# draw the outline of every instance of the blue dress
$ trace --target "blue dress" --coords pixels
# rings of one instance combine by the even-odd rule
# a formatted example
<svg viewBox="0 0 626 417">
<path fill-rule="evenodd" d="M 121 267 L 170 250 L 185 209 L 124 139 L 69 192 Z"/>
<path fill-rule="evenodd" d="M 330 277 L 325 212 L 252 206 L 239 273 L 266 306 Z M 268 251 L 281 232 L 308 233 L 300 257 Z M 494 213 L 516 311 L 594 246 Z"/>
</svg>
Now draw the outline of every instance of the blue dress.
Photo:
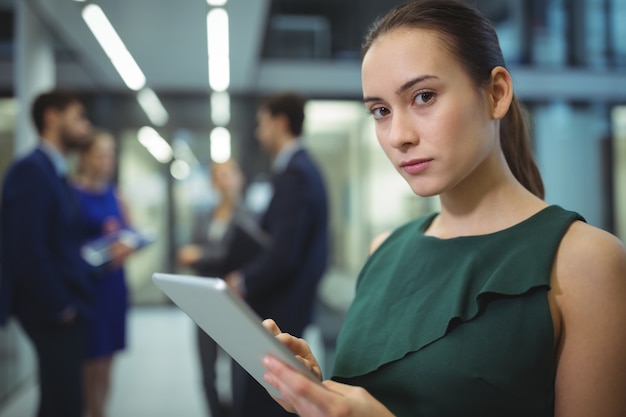
<svg viewBox="0 0 626 417">
<path fill-rule="evenodd" d="M 89 327 L 88 346 L 88 358 L 92 359 L 106 357 L 126 347 L 126 336 L 128 301 L 128 291 L 124 269 L 104 265 L 96 275 L 94 284 L 95 290 L 94 309 Z M 113 186 L 108 186 L 105 190 L 98 192 L 83 189 L 75 186 L 74 189 L 80 209 L 83 235 L 85 242 L 104 236 L 106 222 L 116 222 L 121 227 L 126 227 Z"/>
</svg>

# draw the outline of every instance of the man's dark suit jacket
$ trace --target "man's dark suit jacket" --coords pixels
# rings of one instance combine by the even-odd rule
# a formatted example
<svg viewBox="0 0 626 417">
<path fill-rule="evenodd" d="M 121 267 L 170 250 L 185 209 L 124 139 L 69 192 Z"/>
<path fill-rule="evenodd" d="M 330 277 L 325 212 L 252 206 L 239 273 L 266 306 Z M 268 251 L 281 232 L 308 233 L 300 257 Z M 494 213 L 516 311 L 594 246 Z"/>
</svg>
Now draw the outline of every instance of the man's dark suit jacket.
<svg viewBox="0 0 626 417">
<path fill-rule="evenodd" d="M 246 302 L 263 318 L 271 318 L 275 320 L 282 331 L 301 337 L 304 328 L 311 322 L 317 286 L 327 266 L 329 249 L 328 234 L 328 212 L 326 191 L 322 177 L 316 165 L 306 150 L 301 149 L 294 153 L 285 170 L 274 175 L 272 182 L 274 193 L 267 210 L 262 218 L 261 227 L 270 235 L 271 243 L 253 262 L 242 268 L 246 291 Z"/>
<path fill-rule="evenodd" d="M 43 323 L 58 320 L 62 311 L 71 306 L 82 316 L 88 316 L 92 294 L 87 265 L 80 256 L 80 235 L 77 205 L 65 180 L 59 177 L 49 157 L 41 149 L 37 149 L 11 166 L 6 174 L 3 186 L 1 205 L 1 240 L 0 323 L 6 321 L 8 314 L 13 313 L 19 320 L 37 323 Z"/>
</svg>

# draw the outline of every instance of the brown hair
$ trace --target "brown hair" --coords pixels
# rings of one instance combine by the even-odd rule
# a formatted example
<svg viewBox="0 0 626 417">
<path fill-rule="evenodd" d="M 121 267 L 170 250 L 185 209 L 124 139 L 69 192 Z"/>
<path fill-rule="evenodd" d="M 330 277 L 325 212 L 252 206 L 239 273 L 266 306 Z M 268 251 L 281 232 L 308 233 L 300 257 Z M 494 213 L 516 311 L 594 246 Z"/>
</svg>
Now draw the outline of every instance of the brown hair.
<svg viewBox="0 0 626 417">
<path fill-rule="evenodd" d="M 62 111 L 72 104 L 77 103 L 82 104 L 82 101 L 78 95 L 72 92 L 60 90 L 54 90 L 37 95 L 31 107 L 31 116 L 36 129 L 40 135 L 44 129 L 44 114 L 49 109 L 54 109 Z"/>
<path fill-rule="evenodd" d="M 262 103 L 261 108 L 267 110 L 272 116 L 276 116 L 280 114 L 285 115 L 288 121 L 289 128 L 292 134 L 299 137 L 302 134 L 304 118 L 304 110 L 306 102 L 306 99 L 297 93 L 293 92 L 282 92 L 266 98 Z"/>
<path fill-rule="evenodd" d="M 85 154 L 91 151 L 98 139 L 102 136 L 107 136 L 111 137 L 115 141 L 113 134 L 109 131 L 105 129 L 97 127 L 92 127 L 84 143 L 81 144 L 78 148 L 79 154 Z"/>
<path fill-rule="evenodd" d="M 482 87 L 489 82 L 493 68 L 499 66 L 506 67 L 496 32 L 491 22 L 477 10 L 457 0 L 412 0 L 393 9 L 385 16 L 374 22 L 367 34 L 362 46 L 363 57 L 375 41 L 382 35 L 399 28 L 420 28 L 434 31 L 438 34 L 449 51 L 465 68 L 467 73 L 477 86 Z M 500 125 L 500 140 L 503 153 L 512 172 L 518 181 L 526 188 L 540 198 L 544 198 L 544 186 L 532 153 L 528 123 L 525 112 L 515 95 L 510 107 Z"/>
<path fill-rule="evenodd" d="M 115 141 L 112 133 L 107 130 L 97 127 L 93 127 L 90 132 L 86 140 L 78 149 L 78 163 L 76 169 L 76 173 L 80 174 L 84 173 L 83 159 L 93 148 L 99 137 L 103 136 L 107 136 L 111 137 Z"/>
</svg>

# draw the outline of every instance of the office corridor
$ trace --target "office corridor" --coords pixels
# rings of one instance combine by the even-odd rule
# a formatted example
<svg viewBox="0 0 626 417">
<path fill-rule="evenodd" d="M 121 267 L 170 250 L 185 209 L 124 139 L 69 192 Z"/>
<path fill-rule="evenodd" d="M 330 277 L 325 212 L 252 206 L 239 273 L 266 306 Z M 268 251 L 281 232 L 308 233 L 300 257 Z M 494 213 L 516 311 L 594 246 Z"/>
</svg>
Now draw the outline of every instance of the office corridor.
<svg viewBox="0 0 626 417">
<path fill-rule="evenodd" d="M 127 350 L 119 355 L 115 364 L 113 387 L 108 415 L 112 417 L 129 417 L 140 416 L 163 417 L 179 416 L 184 417 L 208 417 L 201 390 L 201 383 L 195 341 L 195 329 L 190 319 L 178 308 L 170 306 L 160 307 L 134 307 L 129 315 L 128 346 Z M 34 380 L 14 394 L 0 409 L 0 417 L 33 417 L 35 413 L 37 394 Z M 228 378 L 228 363 L 223 357 L 218 366 L 218 372 L 223 375 L 222 382 Z M 229 396 L 227 381 L 220 389 L 220 394 Z"/>
<path fill-rule="evenodd" d="M 203 397 L 198 354 L 196 350 L 196 326 L 184 312 L 174 305 L 145 306 L 139 305 L 130 309 L 128 325 L 128 348 L 118 355 L 114 365 L 112 390 L 108 411 L 108 417 L 169 417 L 173 416 L 188 417 L 211 417 Z M 326 302 L 317 302 L 314 324 L 306 330 L 304 336 L 321 366 L 324 375 L 330 375 L 330 368 L 334 358 L 334 347 L 339 330 L 343 322 L 344 307 L 348 305 L 353 295 L 354 286 L 350 276 L 334 273 L 320 286 L 320 296 Z M 0 417 L 33 417 L 36 411 L 37 399 L 36 381 L 34 377 L 5 401 L 0 402 Z M 230 401 L 230 358 L 220 350 L 217 364 L 218 380 L 218 393 L 223 400 Z"/>
</svg>

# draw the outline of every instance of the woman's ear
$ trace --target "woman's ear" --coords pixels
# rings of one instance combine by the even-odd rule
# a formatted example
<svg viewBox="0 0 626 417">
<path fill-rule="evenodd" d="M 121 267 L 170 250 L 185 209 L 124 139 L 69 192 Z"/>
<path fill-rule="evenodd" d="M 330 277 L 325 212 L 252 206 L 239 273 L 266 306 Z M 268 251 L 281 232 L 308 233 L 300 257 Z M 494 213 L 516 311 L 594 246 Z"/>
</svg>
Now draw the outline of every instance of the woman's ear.
<svg viewBox="0 0 626 417">
<path fill-rule="evenodd" d="M 507 113 L 513 98 L 513 92 L 512 79 L 508 71 L 504 67 L 498 66 L 493 68 L 491 75 L 491 82 L 489 92 L 488 90 L 491 114 L 492 118 L 498 120 L 503 118 Z"/>
</svg>

